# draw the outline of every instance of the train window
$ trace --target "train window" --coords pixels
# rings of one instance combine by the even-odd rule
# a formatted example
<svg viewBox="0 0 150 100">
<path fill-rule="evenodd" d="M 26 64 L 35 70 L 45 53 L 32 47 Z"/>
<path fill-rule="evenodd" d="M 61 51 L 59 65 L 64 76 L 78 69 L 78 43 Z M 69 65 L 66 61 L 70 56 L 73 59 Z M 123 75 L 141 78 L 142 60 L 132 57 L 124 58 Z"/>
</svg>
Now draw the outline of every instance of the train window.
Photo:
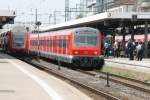
<svg viewBox="0 0 150 100">
<path fill-rule="evenodd" d="M 59 40 L 59 47 L 63 48 L 62 47 L 62 40 Z"/>
<path fill-rule="evenodd" d="M 32 45 L 35 46 L 35 40 L 32 40 Z"/>
<path fill-rule="evenodd" d="M 42 43 L 42 40 L 39 40 L 39 44 L 41 47 Z"/>
<path fill-rule="evenodd" d="M 66 48 L 68 46 L 67 43 L 68 45 L 68 40 L 64 39 L 61 39 L 56 41 L 58 47 L 62 48 Z"/>
<path fill-rule="evenodd" d="M 38 44 L 38 41 L 37 40 L 33 40 L 35 41 L 35 46 L 39 45 Z"/>
<path fill-rule="evenodd" d="M 36 40 L 33 40 L 33 45 L 36 46 Z"/>
<path fill-rule="evenodd" d="M 53 47 L 56 47 L 56 42 L 57 44 L 56 40 L 52 40 Z"/>
<path fill-rule="evenodd" d="M 42 42 L 41 46 L 44 46 L 44 40 L 42 40 Z"/>
<path fill-rule="evenodd" d="M 41 47 L 43 44 L 43 40 L 41 40 Z"/>
<path fill-rule="evenodd" d="M 87 44 L 88 44 L 96 46 L 97 44 L 97 40 L 98 42 L 97 37 L 98 36 L 94 36 L 90 37 L 92 36 L 87 36 L 87 41 L 88 39 Z"/>
<path fill-rule="evenodd" d="M 45 40 L 42 40 L 42 46 L 45 46 Z"/>
<path fill-rule="evenodd" d="M 30 45 L 33 46 L 34 44 L 34 40 L 30 40 Z"/>
<path fill-rule="evenodd" d="M 42 46 L 44 46 L 44 40 L 42 40 Z"/>
<path fill-rule="evenodd" d="M 12 36 L 13 48 L 21 48 L 25 46 L 25 33 L 21 33 L 15 32 L 15 34 L 14 32 Z M 6 33 L 5 35 L 7 35 Z M 6 39 L 6 41 L 7 41 L 7 40 Z"/>
<path fill-rule="evenodd" d="M 41 40 L 41 46 L 43 46 L 43 40 Z"/>
<path fill-rule="evenodd" d="M 47 47 L 49 47 L 49 40 L 47 40 Z"/>
<path fill-rule="evenodd" d="M 60 47 L 60 40 L 56 40 L 56 43 L 57 47 Z"/>
<path fill-rule="evenodd" d="M 61 40 L 57 40 L 56 43 L 57 43 L 57 47 L 61 47 Z"/>
<path fill-rule="evenodd" d="M 67 48 L 68 46 L 68 41 L 69 40 L 65 39 L 63 41 L 63 48 Z"/>
<path fill-rule="evenodd" d="M 44 40 L 44 46 L 46 46 L 46 40 Z"/>
<path fill-rule="evenodd" d="M 42 41 L 41 39 L 39 45 L 41 46 L 42 45 Z"/>
<path fill-rule="evenodd" d="M 30 40 L 30 44 L 33 45 L 33 40 Z"/>
<path fill-rule="evenodd" d="M 39 39 L 39 44 L 40 46 L 40 42 L 41 42 Z"/>
<path fill-rule="evenodd" d="M 62 47 L 65 48 L 66 46 L 66 41 L 64 40 L 62 40 Z"/>
<path fill-rule="evenodd" d="M 48 47 L 51 47 L 52 45 L 52 40 L 48 40 L 47 43 Z"/>
<path fill-rule="evenodd" d="M 34 46 L 34 41 L 32 40 L 30 41 L 32 46 Z"/>
<path fill-rule="evenodd" d="M 74 45 L 77 46 L 93 46 L 91 47 L 95 46 L 93 47 L 97 46 L 98 42 L 98 34 L 78 34 L 74 36 Z"/>
</svg>

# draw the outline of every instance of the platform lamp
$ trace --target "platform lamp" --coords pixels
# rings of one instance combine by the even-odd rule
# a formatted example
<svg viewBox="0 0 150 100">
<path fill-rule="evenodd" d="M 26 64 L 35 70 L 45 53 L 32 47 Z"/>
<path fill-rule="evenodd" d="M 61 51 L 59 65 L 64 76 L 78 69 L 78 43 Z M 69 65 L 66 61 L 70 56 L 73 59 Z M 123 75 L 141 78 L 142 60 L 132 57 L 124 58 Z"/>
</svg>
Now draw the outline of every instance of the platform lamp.
<svg viewBox="0 0 150 100">
<path fill-rule="evenodd" d="M 39 28 L 42 23 L 39 21 L 38 21 L 35 23 L 38 28 L 37 32 L 38 34 L 38 59 L 40 55 L 39 54 L 39 46 L 40 42 L 39 41 L 39 35 L 40 31 Z"/>
</svg>

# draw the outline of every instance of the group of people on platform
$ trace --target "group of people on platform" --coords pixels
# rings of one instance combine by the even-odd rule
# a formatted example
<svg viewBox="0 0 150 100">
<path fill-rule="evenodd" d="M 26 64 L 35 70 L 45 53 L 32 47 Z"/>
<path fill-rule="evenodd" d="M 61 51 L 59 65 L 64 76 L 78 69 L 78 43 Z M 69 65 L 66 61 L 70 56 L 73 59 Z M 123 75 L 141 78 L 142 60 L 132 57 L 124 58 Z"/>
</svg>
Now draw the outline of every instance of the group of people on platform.
<svg viewBox="0 0 150 100">
<path fill-rule="evenodd" d="M 139 61 L 141 61 L 143 57 L 144 49 L 144 45 L 141 41 L 137 42 L 135 42 L 130 39 L 124 44 L 125 43 L 121 42 L 117 41 L 117 40 L 112 44 L 106 41 L 104 44 L 104 57 L 114 56 L 115 57 L 128 57 L 130 61 L 131 60 L 134 60 L 134 58 Z"/>
</svg>

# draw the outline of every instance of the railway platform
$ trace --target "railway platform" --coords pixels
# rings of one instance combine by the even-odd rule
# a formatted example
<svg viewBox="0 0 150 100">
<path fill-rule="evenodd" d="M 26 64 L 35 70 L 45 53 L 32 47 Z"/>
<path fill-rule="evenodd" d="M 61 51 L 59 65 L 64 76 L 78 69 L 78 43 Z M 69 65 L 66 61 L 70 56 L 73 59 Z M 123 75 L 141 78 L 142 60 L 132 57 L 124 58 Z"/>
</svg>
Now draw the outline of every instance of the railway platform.
<svg viewBox="0 0 150 100">
<path fill-rule="evenodd" d="M 150 59 L 143 59 L 142 61 L 130 60 L 128 59 L 130 58 L 115 58 L 111 57 L 107 59 L 105 59 L 105 66 L 112 67 L 116 67 L 126 69 L 138 71 L 150 74 Z"/>
<path fill-rule="evenodd" d="M 2 53 L 0 53 L 0 100 L 92 100 L 92 99 L 82 92 L 72 86 L 61 80 L 38 69 L 37 69 L 34 67 L 10 56 Z"/>
</svg>

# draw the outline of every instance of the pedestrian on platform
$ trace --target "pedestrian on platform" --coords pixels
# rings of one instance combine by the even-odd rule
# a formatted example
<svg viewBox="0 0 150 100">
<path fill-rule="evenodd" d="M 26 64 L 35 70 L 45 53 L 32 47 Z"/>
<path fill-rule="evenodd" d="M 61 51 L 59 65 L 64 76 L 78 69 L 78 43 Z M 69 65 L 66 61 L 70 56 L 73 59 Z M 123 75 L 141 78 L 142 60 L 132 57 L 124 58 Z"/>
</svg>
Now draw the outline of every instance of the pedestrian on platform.
<svg viewBox="0 0 150 100">
<path fill-rule="evenodd" d="M 125 57 L 125 52 L 124 43 L 122 42 L 121 41 L 119 47 L 120 51 L 119 49 L 120 53 L 120 57 Z"/>
<path fill-rule="evenodd" d="M 106 41 L 104 44 L 104 57 L 108 57 L 109 55 L 109 43 Z"/>
<path fill-rule="evenodd" d="M 134 42 L 130 39 L 129 40 L 127 48 L 128 47 L 129 56 L 129 60 L 134 60 L 134 55 L 133 54 L 135 46 Z"/>
<path fill-rule="evenodd" d="M 127 43 L 126 41 L 125 48 L 125 55 L 128 59 L 129 55 L 128 46 L 129 40 Z"/>
<path fill-rule="evenodd" d="M 137 46 L 136 45 L 137 57 L 138 62 L 140 60 L 141 61 L 143 57 L 144 47 L 142 42 L 139 42 Z"/>
<path fill-rule="evenodd" d="M 114 53 L 114 57 L 119 57 L 119 41 L 118 43 L 117 39 L 113 45 Z"/>
</svg>

